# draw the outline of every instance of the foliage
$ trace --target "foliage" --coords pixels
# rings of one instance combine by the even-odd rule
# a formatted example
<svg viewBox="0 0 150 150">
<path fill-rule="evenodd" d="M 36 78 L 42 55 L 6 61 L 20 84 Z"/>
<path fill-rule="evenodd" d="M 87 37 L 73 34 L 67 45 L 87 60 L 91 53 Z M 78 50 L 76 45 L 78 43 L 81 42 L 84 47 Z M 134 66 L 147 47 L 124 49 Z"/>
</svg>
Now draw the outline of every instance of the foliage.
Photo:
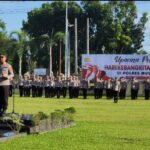
<svg viewBox="0 0 150 150">
<path fill-rule="evenodd" d="M 64 108 L 65 112 L 69 113 L 74 114 L 76 111 L 74 107 L 70 107 L 65 109 Z"/>
<path fill-rule="evenodd" d="M 142 48 L 142 44 L 144 37 L 145 26 L 148 19 L 148 14 L 144 13 L 141 18 L 137 21 L 137 11 L 136 6 L 134 1 L 110 1 L 107 3 L 102 4 L 101 2 L 97 1 L 82 1 L 80 6 L 75 2 L 68 2 L 68 16 L 69 24 L 74 24 L 74 18 L 77 17 L 78 21 L 78 45 L 79 53 L 78 51 L 79 59 L 79 66 L 81 62 L 81 54 L 86 53 L 86 18 L 89 17 L 90 19 L 90 53 L 102 53 L 102 47 L 105 47 L 105 53 L 114 53 L 119 54 L 136 53 Z M 58 2 L 46 3 L 42 5 L 42 7 L 38 9 L 35 9 L 28 13 L 28 20 L 23 22 L 23 29 L 27 31 L 32 37 L 37 37 L 43 35 L 41 34 L 46 34 L 50 35 L 53 28 L 55 34 L 59 32 L 65 32 L 65 3 L 61 1 Z M 71 68 L 75 68 L 74 67 L 74 28 L 69 28 L 70 33 L 71 37 L 70 36 L 71 54 Z M 53 60 L 57 60 L 58 54 L 58 48 L 54 47 L 53 50 L 55 52 L 53 56 Z M 53 66 L 58 66 L 58 61 L 53 61 Z M 53 67 L 54 73 L 59 67 Z M 64 64 L 64 59 L 61 63 Z M 71 70 L 73 73 L 73 69 Z"/>
<path fill-rule="evenodd" d="M 28 45 L 29 37 L 25 31 L 14 31 L 10 34 L 10 38 L 12 39 L 15 46 L 14 48 L 15 48 L 17 55 L 19 59 L 19 76 L 23 75 L 22 74 L 22 60 L 24 51 L 28 49 L 29 48 Z"/>
<path fill-rule="evenodd" d="M 43 112 L 39 112 L 38 115 L 38 116 L 40 120 L 47 119 L 48 117 L 48 115 Z"/>
<path fill-rule="evenodd" d="M 138 53 L 142 50 L 144 38 L 144 34 L 146 26 L 148 19 L 148 12 L 143 13 L 141 17 L 137 17 L 137 10 L 136 5 L 134 1 L 109 1 L 105 3 L 101 3 L 100 1 L 82 1 L 80 5 L 76 2 L 72 1 L 68 1 L 68 18 L 69 24 L 74 25 L 75 19 L 77 17 L 78 27 L 78 59 L 79 67 L 81 64 L 81 55 L 86 53 L 86 24 L 87 18 L 89 18 L 90 24 L 90 54 L 99 54 L 103 53 L 103 47 L 104 49 L 104 53 L 109 54 L 133 54 Z M 49 57 L 50 46 L 52 46 L 52 69 L 55 75 L 57 73 L 59 67 L 59 74 L 62 69 L 62 73 L 64 73 L 64 63 L 65 65 L 64 56 L 61 62 L 59 61 L 61 57 L 58 57 L 60 54 L 65 55 L 65 47 L 63 43 L 64 36 L 65 30 L 65 23 L 66 3 L 63 1 L 56 1 L 49 3 L 44 3 L 40 8 L 36 8 L 28 12 L 28 17 L 27 21 L 23 21 L 23 30 L 20 32 L 11 33 L 17 37 L 12 39 L 8 37 L 5 28 L 5 23 L 0 19 L 0 51 L 6 51 L 10 57 L 8 59 L 11 64 L 13 60 L 13 67 L 15 68 L 15 72 L 20 74 L 25 73 L 28 69 L 32 74 L 32 70 L 36 67 L 40 67 L 49 68 L 49 64 L 50 56 Z M 74 44 L 75 38 L 74 27 L 69 27 L 70 38 L 71 72 L 74 72 L 75 59 L 75 55 L 74 51 L 75 47 Z M 19 72 L 17 68 L 21 68 Z M 28 51 L 30 51 L 30 55 L 29 56 Z M 29 41 L 25 38 L 28 37 Z M 27 33 L 24 37 L 26 31 Z"/>
<path fill-rule="evenodd" d="M 11 114 L 4 115 L 1 119 L 0 117 L 0 122 L 6 124 L 10 129 L 14 131 L 19 132 L 22 126 L 24 126 L 23 123 L 23 122 L 18 114 L 11 113 Z"/>
<path fill-rule="evenodd" d="M 74 121 L 73 118 L 73 113 L 75 113 L 75 108 L 73 107 L 69 107 L 71 108 L 68 108 L 63 111 L 58 109 L 48 115 L 45 113 L 40 111 L 40 112 L 37 113 L 39 114 L 29 115 L 22 115 L 22 120 L 24 120 L 24 124 L 27 126 L 32 126 L 32 127 L 36 126 L 40 124 L 42 120 L 49 119 L 50 119 L 52 124 L 56 125 L 60 123 L 64 117 L 67 121 L 68 122 Z"/>
</svg>

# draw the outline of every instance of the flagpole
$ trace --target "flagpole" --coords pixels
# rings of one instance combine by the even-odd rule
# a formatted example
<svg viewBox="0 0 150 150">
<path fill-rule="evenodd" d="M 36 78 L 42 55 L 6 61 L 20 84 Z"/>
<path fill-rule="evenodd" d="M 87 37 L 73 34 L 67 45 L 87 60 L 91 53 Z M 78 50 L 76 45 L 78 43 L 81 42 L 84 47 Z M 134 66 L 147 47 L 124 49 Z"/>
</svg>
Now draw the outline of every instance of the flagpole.
<svg viewBox="0 0 150 150">
<path fill-rule="evenodd" d="M 65 34 L 65 76 L 68 77 L 68 66 L 69 68 L 68 63 L 69 63 L 68 60 L 68 2 L 66 2 L 66 21 Z"/>
</svg>

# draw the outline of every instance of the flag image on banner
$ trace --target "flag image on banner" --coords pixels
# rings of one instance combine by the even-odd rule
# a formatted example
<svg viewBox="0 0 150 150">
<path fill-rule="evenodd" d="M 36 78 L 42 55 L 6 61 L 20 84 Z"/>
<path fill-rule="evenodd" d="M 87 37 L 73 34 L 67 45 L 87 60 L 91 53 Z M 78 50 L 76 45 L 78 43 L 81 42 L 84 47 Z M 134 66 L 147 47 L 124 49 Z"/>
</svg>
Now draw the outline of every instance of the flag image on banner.
<svg viewBox="0 0 150 150">
<path fill-rule="evenodd" d="M 92 80 L 96 78 L 97 77 L 106 80 L 109 78 L 121 77 L 130 78 L 134 77 L 141 78 L 149 78 L 150 76 L 150 56 L 149 54 L 145 55 L 129 54 L 87 54 L 83 54 L 82 57 L 82 77 L 88 79 L 88 80 Z"/>
</svg>

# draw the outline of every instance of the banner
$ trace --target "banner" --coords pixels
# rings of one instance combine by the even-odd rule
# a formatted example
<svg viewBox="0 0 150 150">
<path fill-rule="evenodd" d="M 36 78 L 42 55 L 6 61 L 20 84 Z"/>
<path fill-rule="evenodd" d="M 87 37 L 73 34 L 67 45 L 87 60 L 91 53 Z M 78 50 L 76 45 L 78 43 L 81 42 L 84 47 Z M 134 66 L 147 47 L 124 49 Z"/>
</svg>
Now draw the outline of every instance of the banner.
<svg viewBox="0 0 150 150">
<path fill-rule="evenodd" d="M 46 69 L 44 68 L 38 68 L 34 69 L 34 75 L 46 75 Z"/>
<path fill-rule="evenodd" d="M 87 79 L 90 80 L 95 79 L 97 75 L 97 77 L 106 80 L 109 78 L 113 78 L 117 77 L 117 78 L 121 77 L 130 78 L 135 77 L 143 79 L 145 78 L 149 78 L 150 76 L 150 54 L 145 55 L 131 54 L 83 54 L 82 57 L 82 77 Z"/>
</svg>

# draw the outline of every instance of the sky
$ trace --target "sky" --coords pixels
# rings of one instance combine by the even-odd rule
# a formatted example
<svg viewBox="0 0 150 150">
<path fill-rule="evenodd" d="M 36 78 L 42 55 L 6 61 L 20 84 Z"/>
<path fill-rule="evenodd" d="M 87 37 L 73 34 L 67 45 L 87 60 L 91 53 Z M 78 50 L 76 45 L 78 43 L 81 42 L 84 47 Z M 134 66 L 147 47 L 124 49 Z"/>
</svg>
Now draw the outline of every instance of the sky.
<svg viewBox="0 0 150 150">
<path fill-rule="evenodd" d="M 26 22 L 27 18 L 27 12 L 31 11 L 32 9 L 41 7 L 42 4 L 49 1 L 0 1 L 0 18 L 4 23 L 5 21 L 6 27 L 6 31 L 9 33 L 15 30 L 20 30 L 20 29 L 22 26 L 22 21 L 25 20 Z M 138 17 L 141 17 L 143 12 L 148 12 L 148 17 L 149 19 L 146 25 L 145 36 L 143 44 L 143 49 L 150 53 L 150 1 L 136 1 L 136 2 Z"/>
</svg>

